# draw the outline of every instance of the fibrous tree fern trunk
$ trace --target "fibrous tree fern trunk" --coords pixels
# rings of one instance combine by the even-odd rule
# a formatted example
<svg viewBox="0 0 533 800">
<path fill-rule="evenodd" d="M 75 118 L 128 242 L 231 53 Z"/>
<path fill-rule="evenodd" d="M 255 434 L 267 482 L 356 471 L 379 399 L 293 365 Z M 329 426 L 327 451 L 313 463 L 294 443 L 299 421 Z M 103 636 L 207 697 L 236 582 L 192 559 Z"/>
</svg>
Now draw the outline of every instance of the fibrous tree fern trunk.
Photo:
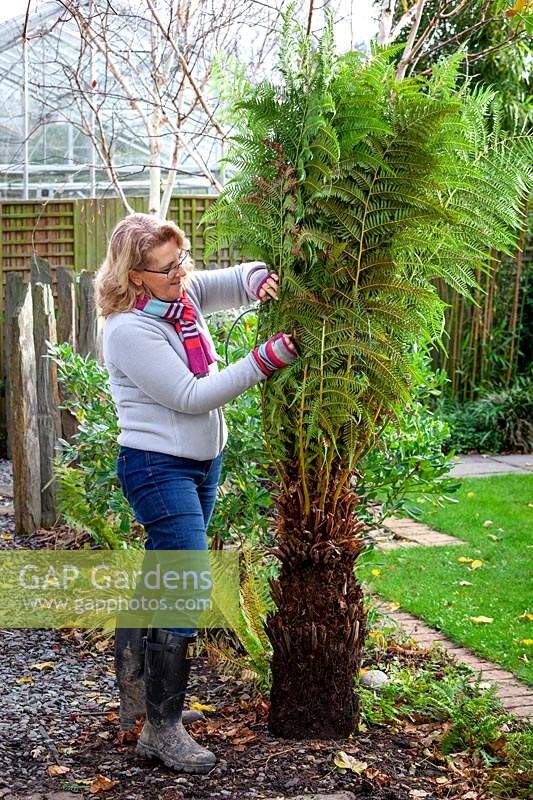
<svg viewBox="0 0 533 800">
<path fill-rule="evenodd" d="M 376 49 L 368 59 L 358 52 L 335 58 L 331 19 L 316 52 L 306 34 L 292 23 L 289 8 L 280 38 L 279 83 L 264 82 L 255 87 L 240 80 L 229 116 L 237 128 L 228 157 L 235 174 L 204 218 L 210 224 L 207 254 L 232 243 L 246 256 L 265 260 L 280 275 L 280 299 L 260 306 L 258 332 L 260 342 L 280 330 L 294 333 L 300 349 L 299 361 L 261 384 L 265 439 L 280 480 L 275 552 L 280 561 L 280 577 L 270 585 L 277 610 L 267 618 L 267 632 L 273 647 L 270 729 L 277 735 L 292 738 L 348 736 L 358 725 L 358 704 L 354 689 L 365 633 L 362 595 L 353 568 L 364 546 L 358 511 L 358 465 L 409 396 L 415 371 L 412 349 L 421 339 L 441 334 L 443 307 L 433 284 L 438 276 L 468 297 L 478 272 L 488 269 L 489 247 L 511 253 L 521 224 L 520 198 L 531 182 L 531 137 L 503 135 L 493 92 L 456 87 L 460 53 L 436 65 L 430 78 L 395 79 L 392 57 L 397 48 Z"/>
<path fill-rule="evenodd" d="M 337 501 L 332 500 L 336 482 L 331 479 L 331 494 L 323 509 L 313 502 L 307 513 L 299 482 L 297 478 L 292 488 L 280 496 L 276 554 L 282 564 L 279 578 L 271 583 L 273 596 L 278 612 L 268 618 L 267 632 L 273 646 L 272 683 L 269 727 L 275 735 L 300 739 L 321 737 L 332 738 L 346 737 L 354 731 L 359 711 L 357 697 L 353 690 L 353 677 L 358 673 L 365 630 L 365 616 L 361 588 L 354 575 L 355 561 L 364 548 L 360 536 L 362 525 L 356 516 L 358 497 L 348 486 Z"/>
</svg>

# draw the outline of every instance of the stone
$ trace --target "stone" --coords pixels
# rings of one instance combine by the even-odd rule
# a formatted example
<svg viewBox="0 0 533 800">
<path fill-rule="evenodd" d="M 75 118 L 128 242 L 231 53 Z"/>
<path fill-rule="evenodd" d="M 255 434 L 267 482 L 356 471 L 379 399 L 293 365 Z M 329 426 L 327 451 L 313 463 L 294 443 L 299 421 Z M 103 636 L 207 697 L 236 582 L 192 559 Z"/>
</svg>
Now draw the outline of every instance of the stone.
<svg viewBox="0 0 533 800">
<path fill-rule="evenodd" d="M 390 681 L 388 677 L 382 670 L 369 670 L 362 675 L 360 679 L 360 684 L 366 688 L 377 690 L 381 689 L 385 685 Z"/>
<path fill-rule="evenodd" d="M 287 788 L 291 788 L 296 786 L 300 780 L 299 777 L 293 777 L 284 783 L 284 787 Z"/>
<path fill-rule="evenodd" d="M 66 791 L 60 791 L 58 792 L 52 792 L 45 795 L 46 800 L 80 800 L 80 794 Z"/>
</svg>

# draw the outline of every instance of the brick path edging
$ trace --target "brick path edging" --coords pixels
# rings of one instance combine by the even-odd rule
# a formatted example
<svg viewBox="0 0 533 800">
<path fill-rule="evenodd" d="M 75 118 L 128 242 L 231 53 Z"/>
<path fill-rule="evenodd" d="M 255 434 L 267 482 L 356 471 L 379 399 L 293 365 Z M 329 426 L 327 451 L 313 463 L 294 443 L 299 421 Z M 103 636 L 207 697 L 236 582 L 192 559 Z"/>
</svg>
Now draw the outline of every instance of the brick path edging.
<svg viewBox="0 0 533 800">
<path fill-rule="evenodd" d="M 392 531 L 396 538 L 392 540 L 383 540 L 377 539 L 377 548 L 384 550 L 389 550 L 401 547 L 430 546 L 428 547 L 455 545 L 464 545 L 467 543 L 456 537 L 436 531 L 425 524 L 408 518 L 405 519 L 392 517 L 383 520 L 383 527 Z"/>
<path fill-rule="evenodd" d="M 378 599 L 378 609 L 387 616 L 397 623 L 399 627 L 421 647 L 429 647 L 438 642 L 449 654 L 455 656 L 457 660 L 466 663 L 474 669 L 484 683 L 495 683 L 497 687 L 496 694 L 503 706 L 511 713 L 533 722 L 533 690 L 517 679 L 514 675 L 495 664 L 480 657 L 468 649 L 457 645 L 447 640 L 443 634 L 427 625 L 414 616 L 406 612 L 386 609 L 389 602 Z"/>
</svg>

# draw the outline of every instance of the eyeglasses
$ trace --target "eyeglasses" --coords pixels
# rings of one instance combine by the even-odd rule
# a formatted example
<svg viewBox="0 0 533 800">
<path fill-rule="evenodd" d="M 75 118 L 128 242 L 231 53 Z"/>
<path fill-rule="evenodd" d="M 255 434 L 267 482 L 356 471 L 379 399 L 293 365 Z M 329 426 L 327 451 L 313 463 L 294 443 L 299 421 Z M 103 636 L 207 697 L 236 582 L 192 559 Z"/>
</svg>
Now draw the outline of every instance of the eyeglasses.
<svg viewBox="0 0 533 800">
<path fill-rule="evenodd" d="M 187 251 L 183 251 L 183 256 L 177 262 L 172 264 L 168 267 L 162 270 L 155 270 L 144 268 L 140 271 L 150 272 L 156 274 L 162 275 L 166 275 L 168 279 L 170 279 L 171 273 L 175 273 L 183 264 L 190 260 L 192 254 L 190 250 L 185 250 Z"/>
</svg>

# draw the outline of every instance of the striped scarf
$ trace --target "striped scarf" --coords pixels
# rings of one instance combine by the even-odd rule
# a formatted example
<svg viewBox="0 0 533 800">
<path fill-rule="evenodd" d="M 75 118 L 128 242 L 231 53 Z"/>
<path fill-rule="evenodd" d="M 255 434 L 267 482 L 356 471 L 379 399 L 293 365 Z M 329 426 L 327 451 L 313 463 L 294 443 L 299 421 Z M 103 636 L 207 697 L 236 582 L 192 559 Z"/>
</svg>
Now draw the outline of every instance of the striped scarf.
<svg viewBox="0 0 533 800">
<path fill-rule="evenodd" d="M 186 352 L 190 370 L 198 377 L 209 373 L 208 365 L 216 360 L 211 348 L 210 344 L 202 332 L 197 327 L 197 316 L 196 311 L 183 288 L 181 297 L 177 301 L 167 302 L 145 295 L 138 298 L 135 304 L 135 308 L 153 316 L 159 317 L 173 324 L 183 342 Z"/>
</svg>

